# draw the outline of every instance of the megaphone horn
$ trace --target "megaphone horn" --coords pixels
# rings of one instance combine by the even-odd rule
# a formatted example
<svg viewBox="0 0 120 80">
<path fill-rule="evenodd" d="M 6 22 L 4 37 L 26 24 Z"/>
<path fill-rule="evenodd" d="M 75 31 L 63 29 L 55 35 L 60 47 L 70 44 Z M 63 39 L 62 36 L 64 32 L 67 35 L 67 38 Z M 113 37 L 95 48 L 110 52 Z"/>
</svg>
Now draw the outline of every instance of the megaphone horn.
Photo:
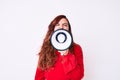
<svg viewBox="0 0 120 80">
<path fill-rule="evenodd" d="M 50 41 L 53 47 L 58 50 L 62 51 L 67 49 L 71 46 L 73 38 L 72 40 L 72 37 L 68 31 L 64 29 L 59 29 L 55 31 L 54 31 L 52 35 L 51 36 Z"/>
</svg>

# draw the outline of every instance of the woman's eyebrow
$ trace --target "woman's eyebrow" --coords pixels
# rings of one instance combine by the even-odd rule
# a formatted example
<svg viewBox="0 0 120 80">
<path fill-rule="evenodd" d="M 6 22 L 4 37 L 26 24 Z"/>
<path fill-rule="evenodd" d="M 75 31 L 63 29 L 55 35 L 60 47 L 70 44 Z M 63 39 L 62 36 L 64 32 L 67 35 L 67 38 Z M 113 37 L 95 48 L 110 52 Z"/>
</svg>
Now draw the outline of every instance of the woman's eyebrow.
<svg viewBox="0 0 120 80">
<path fill-rule="evenodd" d="M 65 24 L 69 24 L 67 23 L 62 23 Z"/>
</svg>

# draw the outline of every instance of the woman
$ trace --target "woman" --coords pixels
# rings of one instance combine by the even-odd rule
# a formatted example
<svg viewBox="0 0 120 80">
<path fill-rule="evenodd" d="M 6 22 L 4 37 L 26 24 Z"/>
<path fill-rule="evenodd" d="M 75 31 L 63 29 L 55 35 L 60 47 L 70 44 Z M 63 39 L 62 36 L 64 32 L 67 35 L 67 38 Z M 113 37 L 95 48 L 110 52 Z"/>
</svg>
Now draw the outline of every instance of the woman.
<svg viewBox="0 0 120 80">
<path fill-rule="evenodd" d="M 69 49 L 68 49 L 64 51 L 59 51 L 53 48 L 50 42 L 50 38 L 52 33 L 56 30 L 59 29 L 63 29 L 68 30 L 68 31 L 72 36 L 71 27 L 69 21 L 65 15 L 58 15 L 50 24 L 48 27 L 48 31 L 45 38 L 43 42 L 43 44 L 39 53 L 39 57 L 37 69 L 36 68 L 35 80 L 80 80 L 82 79 L 84 75 L 84 71 L 83 56 L 82 50 L 80 46 L 73 41 Z M 63 55 L 60 54 L 62 53 Z"/>
</svg>

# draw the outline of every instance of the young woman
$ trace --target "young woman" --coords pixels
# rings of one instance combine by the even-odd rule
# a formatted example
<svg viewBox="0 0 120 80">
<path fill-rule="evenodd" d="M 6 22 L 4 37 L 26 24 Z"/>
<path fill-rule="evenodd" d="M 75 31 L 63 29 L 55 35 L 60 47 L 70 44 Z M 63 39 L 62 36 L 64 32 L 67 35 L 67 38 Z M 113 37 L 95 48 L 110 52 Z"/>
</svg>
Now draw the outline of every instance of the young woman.
<svg viewBox="0 0 120 80">
<path fill-rule="evenodd" d="M 53 32 L 58 29 L 63 29 L 68 30 L 68 31 L 72 36 L 71 27 L 69 21 L 65 15 L 58 15 L 58 16 L 54 18 L 54 20 L 50 23 L 48 27 L 48 31 L 45 38 L 43 42 L 43 44 L 40 50 L 39 54 L 38 65 L 36 70 L 35 79 L 36 80 L 80 80 L 82 79 L 84 75 L 84 71 L 83 56 L 82 50 L 80 46 L 80 45 L 77 44 L 73 41 L 69 49 L 63 51 L 59 51 L 52 47 L 51 43 L 50 42 L 50 38 Z M 62 53 L 63 55 L 60 54 Z"/>
</svg>

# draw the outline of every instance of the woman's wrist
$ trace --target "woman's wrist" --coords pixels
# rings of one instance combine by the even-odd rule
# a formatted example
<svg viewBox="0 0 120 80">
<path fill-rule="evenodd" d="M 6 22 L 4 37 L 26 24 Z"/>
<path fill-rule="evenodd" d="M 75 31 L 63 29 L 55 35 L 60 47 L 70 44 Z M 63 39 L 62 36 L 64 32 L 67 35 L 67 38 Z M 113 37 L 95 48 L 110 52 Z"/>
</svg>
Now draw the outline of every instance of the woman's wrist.
<svg viewBox="0 0 120 80">
<path fill-rule="evenodd" d="M 61 52 L 60 53 L 62 56 L 67 55 L 69 50 L 68 49 L 63 51 L 59 51 L 57 52 Z"/>
</svg>

